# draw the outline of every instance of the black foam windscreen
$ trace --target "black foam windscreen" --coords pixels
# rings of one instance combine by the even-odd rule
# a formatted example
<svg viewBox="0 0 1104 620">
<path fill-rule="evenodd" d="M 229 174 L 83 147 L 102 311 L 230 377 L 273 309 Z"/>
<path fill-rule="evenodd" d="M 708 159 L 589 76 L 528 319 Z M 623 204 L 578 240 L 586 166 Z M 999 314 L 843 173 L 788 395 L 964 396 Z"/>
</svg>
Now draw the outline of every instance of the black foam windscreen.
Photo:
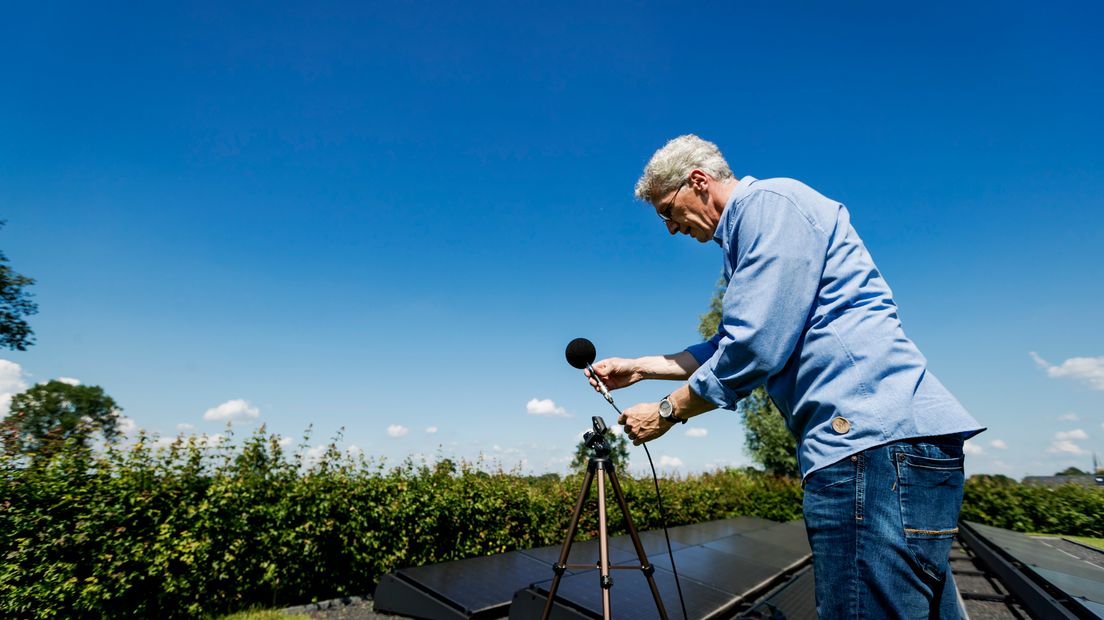
<svg viewBox="0 0 1104 620">
<path fill-rule="evenodd" d="M 565 352 L 566 358 L 569 364 L 578 369 L 584 369 L 596 359 L 596 350 L 592 342 L 584 338 L 576 338 L 568 344 Z"/>
</svg>

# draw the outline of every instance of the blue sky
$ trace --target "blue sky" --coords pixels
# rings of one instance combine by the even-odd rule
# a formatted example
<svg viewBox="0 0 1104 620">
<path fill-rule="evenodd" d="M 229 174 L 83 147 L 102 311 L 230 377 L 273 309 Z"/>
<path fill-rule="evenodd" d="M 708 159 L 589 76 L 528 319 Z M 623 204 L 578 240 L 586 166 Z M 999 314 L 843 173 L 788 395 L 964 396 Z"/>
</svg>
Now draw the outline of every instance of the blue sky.
<svg viewBox="0 0 1104 620">
<path fill-rule="evenodd" d="M 1101 9 L 1097 3 L 847 4 L 506 3 L 195 4 L 185 7 L 85 6 L 9 7 L 0 32 L 5 77 L 0 107 L 0 246 L 16 270 L 36 279 L 35 347 L 0 355 L 0 394 L 59 376 L 105 387 L 136 426 L 164 435 L 223 432 L 227 416 L 240 434 L 260 425 L 297 440 L 312 423 L 316 445 L 344 428 L 344 446 L 396 462 L 409 455 L 493 458 L 529 472 L 561 471 L 590 415 L 614 415 L 563 360 L 563 346 L 577 335 L 593 339 L 601 356 L 669 353 L 692 343 L 721 265 L 718 247 L 669 236 L 650 208 L 633 200 L 632 187 L 651 153 L 676 134 L 696 133 L 719 144 L 737 175 L 794 177 L 843 202 L 896 295 L 906 331 L 927 355 L 933 370 L 989 430 L 970 444 L 969 473 L 1046 474 L 1104 455 L 1104 280 L 1100 269 L 1104 237 Z M 718 411 L 696 420 L 697 437 L 674 431 L 653 445 L 664 470 L 685 473 L 748 463 L 737 415 Z M 672 385 L 644 383 L 616 395 L 622 406 L 663 397 Z M 645 466 L 643 451 L 635 449 L 633 469 Z"/>
</svg>

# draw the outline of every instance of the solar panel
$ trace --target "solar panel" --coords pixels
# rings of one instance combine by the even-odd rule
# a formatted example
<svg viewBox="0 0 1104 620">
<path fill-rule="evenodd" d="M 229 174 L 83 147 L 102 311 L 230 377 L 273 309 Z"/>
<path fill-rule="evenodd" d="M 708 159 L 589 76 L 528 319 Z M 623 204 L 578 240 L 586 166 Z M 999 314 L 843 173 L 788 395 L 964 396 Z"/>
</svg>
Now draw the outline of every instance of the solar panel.
<svg viewBox="0 0 1104 620">
<path fill-rule="evenodd" d="M 674 552 L 675 565 L 680 579 L 691 579 L 737 596 L 742 596 L 763 586 L 777 576 L 779 572 L 777 568 L 746 560 L 730 554 L 700 546 L 694 546 Z M 652 559 L 653 563 L 658 567 L 671 570 L 671 558 L 665 554 Z"/>
<path fill-rule="evenodd" d="M 593 539 L 587 541 L 573 542 L 567 564 L 585 564 L 597 566 L 600 554 L 598 541 Z M 562 551 L 562 545 L 557 545 L 525 550 L 520 552 L 542 563 L 547 572 L 545 576 L 550 578 L 552 574 L 552 565 L 557 562 Z M 630 543 L 628 550 L 610 545 L 608 551 L 609 561 L 613 564 L 622 564 L 637 561 L 637 556 Z M 576 573 L 587 569 L 568 569 L 568 573 Z"/>
<path fill-rule="evenodd" d="M 405 615 L 423 615 L 416 611 L 442 603 L 459 612 L 458 617 L 470 617 L 482 614 L 486 615 L 496 611 L 503 613 L 517 589 L 528 583 L 546 578 L 551 574 L 550 566 L 518 551 L 496 555 L 402 569 L 396 572 L 397 578 L 381 580 L 375 596 L 377 609 Z"/>
<path fill-rule="evenodd" d="M 612 572 L 611 606 L 613 618 L 651 619 L 660 617 L 653 597 L 645 577 L 641 571 L 620 570 Z M 730 594 L 691 580 L 683 579 L 681 583 L 689 618 L 707 620 L 729 617 L 733 612 L 738 600 Z M 566 576 L 560 582 L 557 599 L 565 599 L 596 617 L 602 617 L 602 602 L 598 571 Z M 657 569 L 654 578 L 669 618 L 681 618 L 681 609 L 673 575 L 665 570 Z M 534 590 L 546 597 L 551 580 L 535 584 Z"/>
<path fill-rule="evenodd" d="M 698 545 L 734 534 L 759 530 L 778 524 L 767 520 L 756 517 L 740 517 L 677 527 L 669 529 L 671 540 L 680 542 L 686 545 Z"/>
<path fill-rule="evenodd" d="M 805 560 L 810 554 L 795 551 L 791 548 L 781 546 L 772 542 L 765 541 L 758 538 L 760 531 L 747 534 L 741 534 L 706 543 L 705 547 L 726 553 L 753 563 L 770 566 L 779 571 L 791 568 Z"/>
<path fill-rule="evenodd" d="M 1075 557 L 1045 542 L 1020 533 L 970 522 L 966 524 L 992 545 L 999 549 L 1089 609 L 1094 605 L 1098 607 L 1104 604 L 1104 567 Z"/>
</svg>

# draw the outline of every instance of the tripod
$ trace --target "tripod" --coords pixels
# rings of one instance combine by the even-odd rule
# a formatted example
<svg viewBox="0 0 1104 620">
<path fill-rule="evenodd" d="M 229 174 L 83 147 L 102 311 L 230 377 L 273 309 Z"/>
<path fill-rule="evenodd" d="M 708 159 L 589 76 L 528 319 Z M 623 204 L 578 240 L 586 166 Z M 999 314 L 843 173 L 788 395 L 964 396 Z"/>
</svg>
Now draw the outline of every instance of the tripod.
<svg viewBox="0 0 1104 620">
<path fill-rule="evenodd" d="M 592 421 L 594 430 L 583 435 L 586 446 L 594 451 L 588 462 L 587 473 L 571 519 L 567 535 L 558 560 L 553 566 L 554 575 L 541 619 L 548 620 L 561 578 L 567 568 L 593 568 L 593 564 L 566 565 L 574 537 L 577 531 L 583 506 L 596 476 L 598 480 L 599 568 L 602 593 L 603 620 L 611 620 L 611 608 L 610 591 L 613 585 L 610 569 L 639 569 L 645 575 L 658 610 L 661 620 L 669 620 L 653 576 L 655 570 L 648 560 L 637 531 L 632 521 L 624 495 L 613 464 L 609 457 L 610 447 L 605 435 L 607 428 L 601 417 L 593 416 Z M 639 560 L 639 564 L 611 566 L 609 560 L 605 480 L 607 476 L 624 517 L 627 528 Z"/>
</svg>

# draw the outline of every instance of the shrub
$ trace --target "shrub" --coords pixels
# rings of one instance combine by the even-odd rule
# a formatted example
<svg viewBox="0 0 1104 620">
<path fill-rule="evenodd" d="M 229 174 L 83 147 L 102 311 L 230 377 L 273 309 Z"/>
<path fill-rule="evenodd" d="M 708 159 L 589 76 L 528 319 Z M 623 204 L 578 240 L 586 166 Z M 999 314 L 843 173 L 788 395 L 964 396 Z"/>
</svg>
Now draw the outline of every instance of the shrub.
<svg viewBox="0 0 1104 620">
<path fill-rule="evenodd" d="M 433 466 L 405 462 L 396 467 L 338 451 L 335 440 L 316 463 L 305 466 L 305 444 L 290 455 L 262 428 L 237 447 L 181 437 L 167 447 L 152 447 L 152 439 L 143 435 L 130 447 L 97 454 L 74 442 L 45 460 L 0 455 L 0 616 L 40 618 L 131 617 L 193 618 L 257 607 L 276 607 L 372 591 L 381 575 L 402 567 L 561 543 L 583 480 L 582 475 L 526 477 L 514 472 L 485 472 L 470 464 L 445 460 Z M 797 481 L 736 470 L 659 481 L 669 526 L 747 514 L 780 520 L 800 517 L 801 493 Z M 635 525 L 642 531 L 662 526 L 652 480 L 619 475 Z M 579 539 L 597 535 L 597 488 L 588 497 Z M 609 497 L 611 535 L 625 532 L 612 492 Z"/>
</svg>

